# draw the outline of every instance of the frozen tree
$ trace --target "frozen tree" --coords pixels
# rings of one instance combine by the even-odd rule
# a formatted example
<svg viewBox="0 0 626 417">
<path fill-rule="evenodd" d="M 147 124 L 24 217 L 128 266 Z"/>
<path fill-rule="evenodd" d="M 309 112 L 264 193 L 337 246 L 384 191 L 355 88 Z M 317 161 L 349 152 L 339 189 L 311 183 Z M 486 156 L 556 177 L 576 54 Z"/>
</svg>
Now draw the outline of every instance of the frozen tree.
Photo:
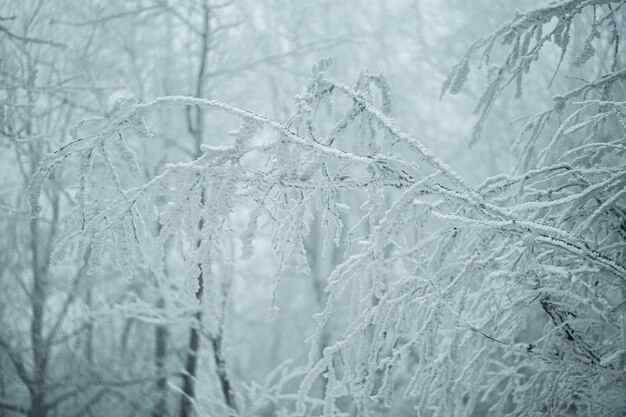
<svg viewBox="0 0 626 417">
<path fill-rule="evenodd" d="M 514 217 L 502 220 L 519 225 L 521 221 L 530 223 L 505 238 L 505 264 L 488 274 L 508 278 L 507 299 L 519 306 L 518 313 L 527 312 L 527 319 L 518 318 L 510 323 L 535 323 L 524 336 L 519 331 L 517 341 L 527 344 L 524 356 L 513 356 L 515 371 L 497 378 L 507 395 L 502 397 L 502 411 L 531 415 L 548 413 L 579 415 L 620 415 L 624 413 L 624 310 L 625 245 L 626 231 L 623 180 L 625 172 L 623 149 L 625 136 L 624 107 L 626 71 L 620 49 L 624 16 L 621 3 L 609 2 L 561 1 L 524 13 L 519 13 L 495 32 L 475 42 L 458 65 L 451 72 L 442 90 L 457 93 L 465 82 L 473 58 L 489 68 L 488 85 L 475 110 L 478 116 L 471 141 L 480 140 L 481 131 L 492 108 L 509 84 L 515 84 L 517 97 L 522 95 L 523 79 L 540 58 L 542 50 L 554 45 L 559 49 L 559 58 L 549 84 L 558 76 L 564 62 L 573 71 L 586 65 L 593 78 L 579 82 L 575 87 L 554 96 L 553 105 L 541 112 L 529 117 L 514 143 L 520 159 L 513 174 L 496 176 L 485 181 L 476 190 Z M 473 216 L 460 216 L 457 221 L 484 230 L 508 230 L 504 224 L 488 226 Z M 504 46 L 497 52 L 505 57 L 501 64 L 491 64 L 490 56 L 500 40 Z M 571 47 L 577 35 L 584 32 L 580 48 Z"/>
<path fill-rule="evenodd" d="M 47 212 L 38 219 L 27 217 L 28 204 L 24 196 L 31 176 L 36 170 L 43 155 L 56 147 L 59 139 L 67 134 L 65 127 L 74 110 L 72 87 L 77 91 L 90 88 L 62 75 L 67 66 L 60 57 L 68 57 L 66 41 L 56 33 L 44 34 L 42 18 L 49 8 L 26 1 L 25 4 L 1 5 L 0 10 L 0 123 L 0 143 L 3 153 L 0 163 L 3 180 L 3 190 L 0 196 L 0 233 L 2 237 L 2 254 L 0 278 L 3 284 L 0 332 L 0 355 L 3 384 L 0 396 L 0 411 L 4 416 L 8 412 L 40 417 L 45 417 L 77 394 L 72 388 L 75 369 L 60 370 L 53 362 L 64 360 L 59 346 L 78 338 L 86 326 L 79 330 L 70 326 L 68 318 L 81 297 L 85 274 L 83 269 L 67 270 L 65 276 L 54 281 L 48 260 L 60 222 L 61 207 L 64 203 L 66 190 L 59 183 L 59 171 L 51 180 L 55 187 L 46 191 L 45 198 L 49 205 Z M 53 287 L 64 287 L 68 289 L 65 297 L 54 300 Z M 63 379 L 68 386 L 52 386 Z"/>
<path fill-rule="evenodd" d="M 323 58 L 314 67 L 305 91 L 297 97 L 293 116 L 286 124 L 217 100 L 169 95 L 142 104 L 133 98 L 119 99 L 104 116 L 83 120 L 72 130 L 70 142 L 45 157 L 31 180 L 30 201 L 34 216 L 40 211 L 41 188 L 60 165 L 76 170 L 76 204 L 66 216 L 52 256 L 53 262 L 82 261 L 85 250 L 90 249 L 89 271 L 111 265 L 131 281 L 149 271 L 156 281 L 166 282 L 167 245 L 173 244 L 190 293 L 186 300 L 192 314 L 203 315 L 198 331 L 214 341 L 221 333 L 234 264 L 253 256 L 256 244 L 267 243 L 260 233 L 268 230 L 275 259 L 275 295 L 284 276 L 311 273 L 306 242 L 313 216 L 319 215 L 321 250 L 341 246 L 343 255 L 325 279 L 325 308 L 315 315 L 316 331 L 311 335 L 309 360 L 304 371 L 283 366 L 267 377 L 266 385 L 249 385 L 272 404 L 261 408 L 234 406 L 236 381 L 224 386 L 222 400 L 208 404 L 193 398 L 198 414 L 303 416 L 380 415 L 460 416 L 623 415 L 626 410 L 624 378 L 626 358 L 626 258 L 625 140 L 626 124 L 624 85 L 626 73 L 619 50 L 624 25 L 623 2 L 603 0 L 565 0 L 516 15 L 490 35 L 476 41 L 449 74 L 442 93 L 460 93 L 474 64 L 487 67 L 487 86 L 475 109 L 478 116 L 471 143 L 479 142 L 489 114 L 513 84 L 519 97 L 529 72 L 553 46 L 559 49 L 555 79 L 565 65 L 573 69 L 587 66 L 593 78 L 555 96 L 551 107 L 529 117 L 514 143 L 520 161 L 513 172 L 491 177 L 475 187 L 394 121 L 389 82 L 383 75 L 362 71 L 353 87 L 327 77 L 331 59 Z M 168 164 L 160 173 L 144 179 L 136 144 L 153 141 L 158 132 L 151 131 L 151 114 L 177 106 L 237 124 L 225 146 L 210 145 L 200 136 L 196 160 Z M 578 24 L 590 16 L 592 24 L 581 46 L 569 45 Z M 163 298 L 163 308 L 183 310 L 179 298 Z M 229 375 L 224 361 L 216 361 L 218 377 Z M 235 219 L 246 218 L 247 226 L 237 230 Z M 281 307 L 274 302 L 269 308 L 270 317 Z M 323 380 L 323 395 L 313 387 Z"/>
</svg>

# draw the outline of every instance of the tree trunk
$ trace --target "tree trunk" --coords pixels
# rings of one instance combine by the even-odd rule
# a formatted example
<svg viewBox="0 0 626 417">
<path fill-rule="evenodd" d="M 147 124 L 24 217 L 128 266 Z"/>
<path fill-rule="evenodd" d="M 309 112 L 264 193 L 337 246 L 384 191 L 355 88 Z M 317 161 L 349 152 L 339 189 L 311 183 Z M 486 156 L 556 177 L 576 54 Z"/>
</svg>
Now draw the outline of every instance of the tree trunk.
<svg viewBox="0 0 626 417">
<path fill-rule="evenodd" d="M 201 309 L 194 314 L 194 321 L 191 327 L 190 332 L 187 355 L 183 377 L 183 385 L 181 398 L 180 417 L 190 417 L 192 412 L 195 393 L 194 381 L 196 376 L 200 337 L 199 330 L 202 318 Z M 201 303 L 203 291 L 203 275 L 202 271 L 198 277 L 198 289 L 196 293 L 196 297 L 199 303 Z"/>
<path fill-rule="evenodd" d="M 190 417 L 191 415 L 195 393 L 194 381 L 196 376 L 200 337 L 199 330 L 202 318 L 201 306 L 204 283 L 202 270 L 200 268 L 200 273 L 198 277 L 198 289 L 196 293 L 196 298 L 199 304 L 199 309 L 194 316 L 194 322 L 191 327 L 190 331 L 187 355 L 183 377 L 183 386 L 181 398 L 180 417 Z M 210 9 L 208 0 L 205 0 L 203 6 L 203 26 L 201 34 L 201 46 L 199 64 L 195 86 L 195 97 L 202 97 L 204 88 L 206 65 L 208 57 L 210 25 Z M 200 157 L 202 154 L 201 146 L 203 134 L 203 115 L 202 111 L 199 107 L 195 109 L 194 118 L 192 119 L 190 111 L 187 107 L 187 119 L 188 129 L 194 140 L 194 159 Z M 204 194 L 201 199 L 201 205 L 204 205 Z M 203 226 L 201 221 L 199 225 L 200 230 Z"/>
<path fill-rule="evenodd" d="M 165 374 L 165 366 L 167 351 L 167 327 L 163 324 L 157 324 L 155 331 L 155 362 L 157 374 L 158 375 L 157 384 L 158 398 L 153 411 L 153 417 L 166 417 L 167 413 L 167 378 Z M 162 309 L 164 306 L 164 300 L 160 298 L 157 304 L 158 309 Z"/>
<path fill-rule="evenodd" d="M 222 342 L 223 340 L 221 326 L 219 333 L 215 336 L 211 338 L 211 340 L 216 368 L 216 372 L 219 379 L 221 389 L 224 397 L 225 403 L 230 410 L 230 415 L 237 415 L 238 409 L 234 391 L 229 378 L 226 368 L 226 364 L 222 349 Z"/>
<path fill-rule="evenodd" d="M 43 335 L 43 321 L 45 297 L 45 284 L 43 279 L 39 257 L 39 245 L 40 237 L 38 220 L 33 218 L 30 222 L 31 244 L 31 264 L 33 279 L 33 284 L 31 304 L 32 312 L 30 327 L 31 345 L 33 360 L 33 370 L 29 386 L 29 390 L 31 398 L 31 408 L 29 412 L 29 417 L 46 417 L 44 385 L 46 373 L 47 357 L 45 342 Z"/>
</svg>

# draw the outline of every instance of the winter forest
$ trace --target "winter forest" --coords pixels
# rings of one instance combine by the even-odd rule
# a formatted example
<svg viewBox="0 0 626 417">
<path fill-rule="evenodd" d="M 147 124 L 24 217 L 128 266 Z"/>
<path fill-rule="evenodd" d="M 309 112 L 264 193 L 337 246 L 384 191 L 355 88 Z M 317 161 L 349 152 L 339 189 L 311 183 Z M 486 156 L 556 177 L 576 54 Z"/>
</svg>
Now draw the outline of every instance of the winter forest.
<svg viewBox="0 0 626 417">
<path fill-rule="evenodd" d="M 0 0 L 0 417 L 339 417 L 626 416 L 626 0 L 41 0 Z"/>
</svg>

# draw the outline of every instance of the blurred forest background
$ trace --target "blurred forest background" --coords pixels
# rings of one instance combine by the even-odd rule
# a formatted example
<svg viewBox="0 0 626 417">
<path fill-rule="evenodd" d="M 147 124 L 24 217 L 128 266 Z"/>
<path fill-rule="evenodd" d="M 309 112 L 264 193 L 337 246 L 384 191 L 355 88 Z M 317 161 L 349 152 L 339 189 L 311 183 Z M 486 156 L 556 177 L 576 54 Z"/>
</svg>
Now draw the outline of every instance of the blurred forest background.
<svg viewBox="0 0 626 417">
<path fill-rule="evenodd" d="M 300 1 L 280 0 L 0 0 L 0 417 L 165 416 L 292 416 L 305 411 L 295 405 L 310 359 L 341 338 L 355 303 L 348 292 L 339 297 L 337 314 L 320 333 L 313 316 L 326 308 L 328 292 L 324 290 L 329 275 L 355 251 L 344 243 L 328 244 L 323 231 L 328 219 L 311 211 L 302 243 L 308 267 L 283 269 L 277 274 L 272 245 L 280 245 L 260 223 L 254 239 L 255 254 L 242 261 L 238 239 L 220 249 L 233 255 L 214 268 L 225 278 L 211 314 L 201 309 L 203 285 L 188 279 L 193 274 L 170 243 L 165 243 L 165 280 L 158 279 L 139 261 L 125 272 L 106 260 L 93 265 L 94 246 L 80 246 L 81 263 L 63 259 L 51 264 L 65 216 L 76 206 L 85 207 L 81 172 L 68 164 L 52 170 L 39 200 L 45 209 L 38 218 L 30 216 L 28 187 L 45 155 L 70 142 L 73 128 L 79 121 L 120 111 L 120 98 L 135 97 L 141 104 L 165 95 L 216 99 L 288 125 L 311 76 L 311 68 L 320 57 L 333 56 L 332 77 L 351 85 L 364 68 L 386 76 L 392 92 L 391 118 L 475 187 L 496 174 L 511 174 L 520 168 L 520 157 L 529 150 L 513 144 L 529 116 L 554 105 L 553 97 L 621 69 L 625 59 L 618 47 L 626 22 L 621 2 L 598 1 L 576 14 L 568 35 L 569 53 L 559 43 L 546 43 L 526 77 L 522 96 L 507 88 L 493 103 L 479 139 L 473 140 L 474 108 L 488 86 L 484 76 L 493 66 L 474 71 L 450 94 L 441 97 L 442 85 L 475 39 L 485 36 L 518 13 L 544 4 L 533 0 L 403 0 L 381 1 L 331 0 Z M 140 178 L 154 178 L 171 163 L 194 161 L 210 149 L 230 144 L 234 122 L 228 114 L 209 114 L 196 107 L 158 109 L 147 118 L 153 137 L 133 143 Z M 331 374 L 315 376 L 307 392 L 307 415 L 411 415 L 424 396 L 401 394 L 416 370 L 409 353 L 395 372 L 391 401 L 363 408 L 345 392 L 330 393 L 335 405 L 324 405 Z M 516 397 L 492 387 L 475 404 L 470 394 L 455 393 L 456 406 L 422 408 L 418 415 L 502 415 L 517 409 Z M 545 329 L 558 321 L 572 340 L 577 337 L 564 323 L 575 313 L 558 311 L 544 297 L 541 311 L 527 311 L 516 333 L 502 335 L 512 344 L 526 342 L 525 351 L 533 352 Z M 359 226 L 358 197 L 343 197 L 338 217 L 367 236 L 368 226 Z M 625 264 L 623 232 L 617 240 L 606 243 L 617 266 Z M 244 231 L 251 206 L 224 226 L 236 237 Z M 617 186 L 588 210 L 588 214 L 617 192 L 610 204 L 624 205 L 622 175 Z M 587 344 L 606 338 L 619 343 L 625 324 L 612 316 L 606 322 L 621 323 Z M 607 314 L 620 314 L 624 309 L 622 295 L 597 304 Z M 378 220 L 397 198 L 397 185 L 380 195 Z M 580 62 L 591 29 L 598 27 L 609 34 L 593 38 L 594 54 Z M 556 407 L 544 415 L 584 415 L 581 406 Z M 622 402 L 610 400 L 615 407 L 603 415 L 624 415 Z M 608 6 L 615 10 L 612 22 L 598 22 Z M 600 358 L 589 348 L 586 360 L 600 368 Z M 491 408 L 500 395 L 509 398 L 500 410 Z M 615 92 L 624 99 L 623 69 Z M 115 243 L 109 239 L 97 248 L 99 256 Z M 623 368 L 619 382 L 597 382 L 624 388 Z M 504 51 L 493 51 L 494 62 L 507 58 Z M 315 333 L 319 349 L 304 341 Z M 614 163 L 623 167 L 624 153 L 617 153 Z M 412 359 L 418 363 L 428 354 L 417 351 Z M 623 286 L 605 289 L 615 294 L 624 294 Z M 484 330 L 494 323 L 487 321 L 472 325 Z M 347 391 L 357 394 L 356 376 Z M 134 181 L 124 172 L 121 182 Z M 345 146 L 358 152 L 357 142 Z M 485 373 L 499 367 L 491 362 Z M 562 386 L 551 392 L 570 392 Z M 625 354 L 611 360 L 624 362 Z"/>
</svg>

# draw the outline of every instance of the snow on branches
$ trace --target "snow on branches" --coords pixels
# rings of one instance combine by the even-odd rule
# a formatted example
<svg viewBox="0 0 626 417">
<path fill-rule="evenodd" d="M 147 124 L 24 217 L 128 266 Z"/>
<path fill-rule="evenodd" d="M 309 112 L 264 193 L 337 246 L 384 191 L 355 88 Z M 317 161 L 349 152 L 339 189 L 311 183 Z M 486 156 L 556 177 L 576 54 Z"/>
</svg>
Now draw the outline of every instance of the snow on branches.
<svg viewBox="0 0 626 417">
<path fill-rule="evenodd" d="M 476 143 L 480 138 L 486 121 L 496 100 L 511 83 L 515 82 L 517 98 L 522 95 L 523 78 L 528 74 L 533 64 L 539 60 L 542 50 L 550 43 L 554 43 L 560 50 L 560 57 L 554 72 L 551 83 L 558 73 L 566 53 L 570 48 L 571 31 L 574 20 L 587 10 L 593 10 L 593 18 L 589 34 L 585 40 L 582 51 L 575 51 L 574 66 L 582 66 L 596 53 L 592 42 L 601 36 L 603 30 L 610 36 L 608 41 L 614 48 L 612 72 L 575 90 L 554 97 L 555 104 L 554 111 L 559 113 L 572 98 L 583 96 L 588 91 L 619 79 L 624 80 L 626 76 L 624 69 L 619 69 L 619 33 L 617 29 L 616 16 L 625 3 L 608 0 L 562 0 L 552 2 L 545 6 L 523 13 L 518 11 L 515 16 L 492 33 L 475 41 L 468 49 L 464 57 L 451 70 L 442 86 L 441 96 L 447 93 L 458 94 L 467 80 L 472 58 L 477 55 L 478 69 L 483 66 L 489 67 L 487 85 L 474 110 L 478 118 L 471 135 L 470 144 Z M 505 61 L 497 64 L 491 63 L 491 56 L 498 41 L 504 46 Z M 539 123 L 544 123 L 548 114 L 544 114 Z"/>
<path fill-rule="evenodd" d="M 326 77 L 331 59 L 322 59 L 314 68 L 305 92 L 297 96 L 295 114 L 286 124 L 215 100 L 176 96 L 163 97 L 147 103 L 121 100 L 104 117 L 83 121 L 74 131 L 70 143 L 45 158 L 32 181 L 30 202 L 36 214 L 39 192 L 52 168 L 73 161 L 78 168 L 77 202 L 58 241 L 56 260 L 80 255 L 85 245 L 92 245 L 91 268 L 108 260 L 130 279 L 140 267 L 162 275 L 166 242 L 174 242 L 184 262 L 188 281 L 205 273 L 203 291 L 215 298 L 224 277 L 219 272 L 219 262 L 235 262 L 228 248 L 233 239 L 230 218 L 248 215 L 248 225 L 240 236 L 243 259 L 251 258 L 259 228 L 270 228 L 278 276 L 289 270 L 307 274 L 309 268 L 304 240 L 314 215 L 322 215 L 328 241 L 348 247 L 345 259 L 327 276 L 327 305 L 315 317 L 317 331 L 310 337 L 311 353 L 291 415 L 345 416 L 349 404 L 361 416 L 372 416 L 398 402 L 407 402 L 421 415 L 538 415 L 543 413 L 618 414 L 626 409 L 624 397 L 626 345 L 625 293 L 626 206 L 623 192 L 626 176 L 623 156 L 625 127 L 624 102 L 608 96 L 601 100 L 572 101 L 590 89 L 609 86 L 622 80 L 623 68 L 559 97 L 576 109 L 545 142 L 546 119 L 564 109 L 564 105 L 531 118 L 519 140 L 527 155 L 519 174 L 494 176 L 475 188 L 410 134 L 403 132 L 391 117 L 392 106 L 387 79 L 363 70 L 353 88 Z M 452 72 L 442 91 L 458 92 L 466 81 L 470 56 L 482 49 L 485 62 L 496 39 L 502 38 L 514 47 L 478 105 L 482 123 L 500 89 L 526 71 L 550 38 L 566 50 L 565 39 L 572 17 L 586 6 L 603 7 L 610 1 L 563 1 L 514 18 L 494 34 L 477 42 Z M 194 161 L 170 164 L 156 176 L 145 179 L 129 140 L 151 141 L 146 119 L 158 109 L 190 106 L 231 115 L 240 121 L 227 146 L 202 145 L 202 155 Z M 588 137 L 563 153 L 558 146 L 566 136 Z M 323 330 L 331 328 L 332 342 L 317 355 Z M 313 399 L 314 383 L 325 380 L 323 402 Z M 549 34 L 543 35 L 542 27 L 555 16 L 559 21 Z M 337 104 L 348 104 L 343 114 L 335 115 Z M 322 124 L 319 108 L 331 110 Z M 96 169 L 109 173 L 104 179 L 94 173 Z M 547 143 L 534 154 L 540 140 Z"/>
</svg>

